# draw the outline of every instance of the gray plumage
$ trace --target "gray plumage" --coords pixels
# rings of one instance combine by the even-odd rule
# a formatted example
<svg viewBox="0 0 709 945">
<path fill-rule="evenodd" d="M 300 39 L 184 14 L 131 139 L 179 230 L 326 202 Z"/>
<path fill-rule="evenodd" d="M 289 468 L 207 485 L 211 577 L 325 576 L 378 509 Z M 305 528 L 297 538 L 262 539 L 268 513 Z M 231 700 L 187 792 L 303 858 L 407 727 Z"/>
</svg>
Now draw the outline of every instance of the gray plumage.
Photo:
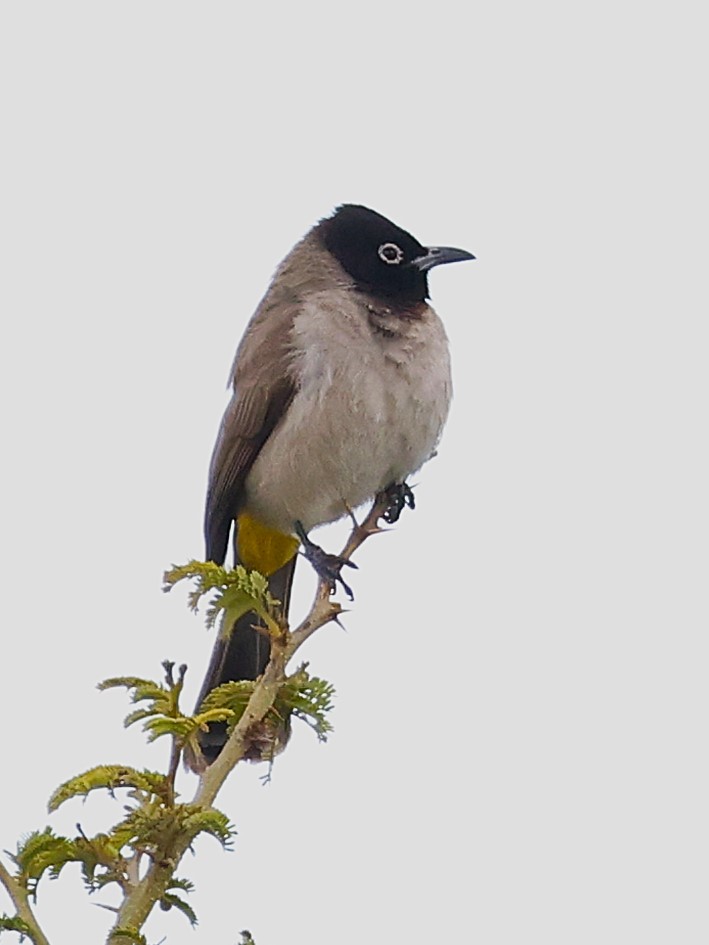
<svg viewBox="0 0 709 945">
<path fill-rule="evenodd" d="M 284 259 L 243 335 L 232 369 L 233 396 L 225 412 L 211 462 L 205 522 L 207 558 L 223 562 L 235 517 L 243 511 L 280 532 L 294 534 L 296 520 L 307 530 L 338 519 L 418 470 L 435 451 L 448 413 L 452 387 L 447 337 L 439 317 L 427 301 L 426 270 L 439 262 L 473 257 L 458 250 L 428 250 L 385 218 L 363 208 L 346 206 L 311 230 Z M 218 641 L 200 697 L 227 679 L 257 678 L 269 658 L 264 638 L 253 630 L 254 615 L 248 615 L 238 623 L 230 641 Z M 372 266 L 365 254 L 379 252 L 382 285 L 368 284 L 357 278 L 361 236 L 364 264 Z M 389 277 L 391 246 L 402 247 L 402 262 L 412 273 L 395 274 L 400 281 L 388 292 Z M 272 581 L 287 600 L 295 562 L 290 562 Z M 434 259 L 434 253 L 449 253 L 449 258 Z M 375 267 L 373 281 L 381 278 Z"/>
</svg>

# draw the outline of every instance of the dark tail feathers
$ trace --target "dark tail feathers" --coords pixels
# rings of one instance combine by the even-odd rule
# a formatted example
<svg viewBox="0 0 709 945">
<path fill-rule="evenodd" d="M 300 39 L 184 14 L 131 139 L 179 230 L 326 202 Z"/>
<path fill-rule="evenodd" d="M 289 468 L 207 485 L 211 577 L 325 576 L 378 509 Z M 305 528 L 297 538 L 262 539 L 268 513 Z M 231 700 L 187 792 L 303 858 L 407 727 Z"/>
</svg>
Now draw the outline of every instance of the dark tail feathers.
<svg viewBox="0 0 709 945">
<path fill-rule="evenodd" d="M 270 656 L 270 646 L 266 636 L 253 628 L 260 621 L 252 611 L 237 620 L 228 641 L 220 637 L 216 640 L 206 675 L 197 702 L 197 709 L 209 692 L 226 682 L 242 680 L 254 680 L 264 672 Z M 207 731 L 199 736 L 203 759 L 187 758 L 188 764 L 195 770 L 200 770 L 215 760 L 226 742 L 227 738 L 225 723 L 212 723 Z M 269 590 L 273 597 L 281 601 L 285 613 L 287 614 L 297 555 L 269 578 Z"/>
</svg>

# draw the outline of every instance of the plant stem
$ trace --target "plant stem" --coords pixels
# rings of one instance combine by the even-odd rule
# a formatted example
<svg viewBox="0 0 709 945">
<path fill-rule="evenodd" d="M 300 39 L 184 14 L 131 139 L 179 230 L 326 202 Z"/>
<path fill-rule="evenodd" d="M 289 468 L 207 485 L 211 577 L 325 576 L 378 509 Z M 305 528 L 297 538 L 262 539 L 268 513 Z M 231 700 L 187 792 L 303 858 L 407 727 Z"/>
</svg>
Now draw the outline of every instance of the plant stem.
<svg viewBox="0 0 709 945">
<path fill-rule="evenodd" d="M 320 580 L 314 601 L 309 613 L 294 631 L 286 633 L 283 639 L 271 639 L 271 658 L 262 676 L 258 679 L 244 712 L 215 761 L 202 773 L 199 785 L 192 803 L 207 809 L 211 807 L 227 777 L 243 757 L 248 746 L 249 733 L 253 726 L 263 720 L 274 704 L 280 688 L 285 680 L 286 666 L 299 648 L 317 629 L 338 617 L 342 610 L 339 604 L 330 600 L 330 591 L 326 581 Z M 109 936 L 109 943 L 113 940 L 115 931 L 120 928 L 141 929 L 155 904 L 166 892 L 181 859 L 191 844 L 193 837 L 186 831 L 177 830 L 175 834 L 154 857 L 145 875 L 126 896 L 118 912 L 117 920 Z M 386 497 L 378 496 L 363 523 L 359 525 L 352 515 L 354 525 L 340 557 L 348 559 L 367 538 L 383 530 L 377 524 L 388 504 Z M 45 945 L 45 939 L 39 939 L 36 945 Z M 174 763 L 169 773 L 175 773 Z"/>
<path fill-rule="evenodd" d="M 51 945 L 41 929 L 29 903 L 29 895 L 27 891 L 10 873 L 0 861 L 0 880 L 7 890 L 16 909 L 17 916 L 27 925 L 27 934 L 35 945 Z"/>
</svg>

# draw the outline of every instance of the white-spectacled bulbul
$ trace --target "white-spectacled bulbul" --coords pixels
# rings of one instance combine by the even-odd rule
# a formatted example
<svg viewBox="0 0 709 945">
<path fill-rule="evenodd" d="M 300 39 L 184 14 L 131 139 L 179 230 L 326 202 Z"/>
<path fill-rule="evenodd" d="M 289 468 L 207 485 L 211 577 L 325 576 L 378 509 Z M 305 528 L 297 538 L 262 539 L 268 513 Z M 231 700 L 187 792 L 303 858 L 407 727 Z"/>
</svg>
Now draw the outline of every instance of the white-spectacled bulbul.
<svg viewBox="0 0 709 945">
<path fill-rule="evenodd" d="M 436 265 L 475 258 L 467 251 L 446 247 L 427 247 L 383 216 L 363 206 L 346 204 L 312 228 L 280 264 L 238 347 L 231 374 L 233 394 L 222 421 L 211 462 L 205 519 L 206 559 L 222 564 L 233 531 L 235 562 L 269 576 L 269 589 L 287 610 L 298 546 L 312 528 L 338 520 L 388 487 L 399 487 L 434 454 L 447 416 L 452 391 L 447 338 L 440 319 L 428 302 L 428 271 Z M 229 639 L 217 639 L 199 699 L 226 681 L 258 678 L 269 660 L 267 636 L 255 630 L 253 612 L 238 620 Z M 213 761 L 226 741 L 224 725 L 212 725 L 201 741 L 206 763 Z"/>
</svg>

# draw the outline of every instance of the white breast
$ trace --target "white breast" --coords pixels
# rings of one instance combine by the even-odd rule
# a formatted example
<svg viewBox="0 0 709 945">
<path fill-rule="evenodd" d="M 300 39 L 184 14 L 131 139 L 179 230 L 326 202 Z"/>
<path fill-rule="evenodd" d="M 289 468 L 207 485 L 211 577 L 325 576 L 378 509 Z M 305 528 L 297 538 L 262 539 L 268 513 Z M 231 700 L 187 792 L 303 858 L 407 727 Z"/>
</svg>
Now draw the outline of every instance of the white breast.
<svg viewBox="0 0 709 945">
<path fill-rule="evenodd" d="M 448 411 L 451 393 L 450 368 L 447 340 L 439 317 L 426 305 L 421 317 L 395 320 L 397 336 L 373 330 L 366 306 L 359 295 L 339 291 L 316 294 L 296 317 L 292 334 L 294 366 L 301 383 L 292 403 L 262 449 L 246 481 L 246 507 L 258 517 L 282 531 L 291 532 L 297 519 L 308 529 L 340 518 L 390 484 L 403 481 L 429 458 L 437 445 Z"/>
</svg>

